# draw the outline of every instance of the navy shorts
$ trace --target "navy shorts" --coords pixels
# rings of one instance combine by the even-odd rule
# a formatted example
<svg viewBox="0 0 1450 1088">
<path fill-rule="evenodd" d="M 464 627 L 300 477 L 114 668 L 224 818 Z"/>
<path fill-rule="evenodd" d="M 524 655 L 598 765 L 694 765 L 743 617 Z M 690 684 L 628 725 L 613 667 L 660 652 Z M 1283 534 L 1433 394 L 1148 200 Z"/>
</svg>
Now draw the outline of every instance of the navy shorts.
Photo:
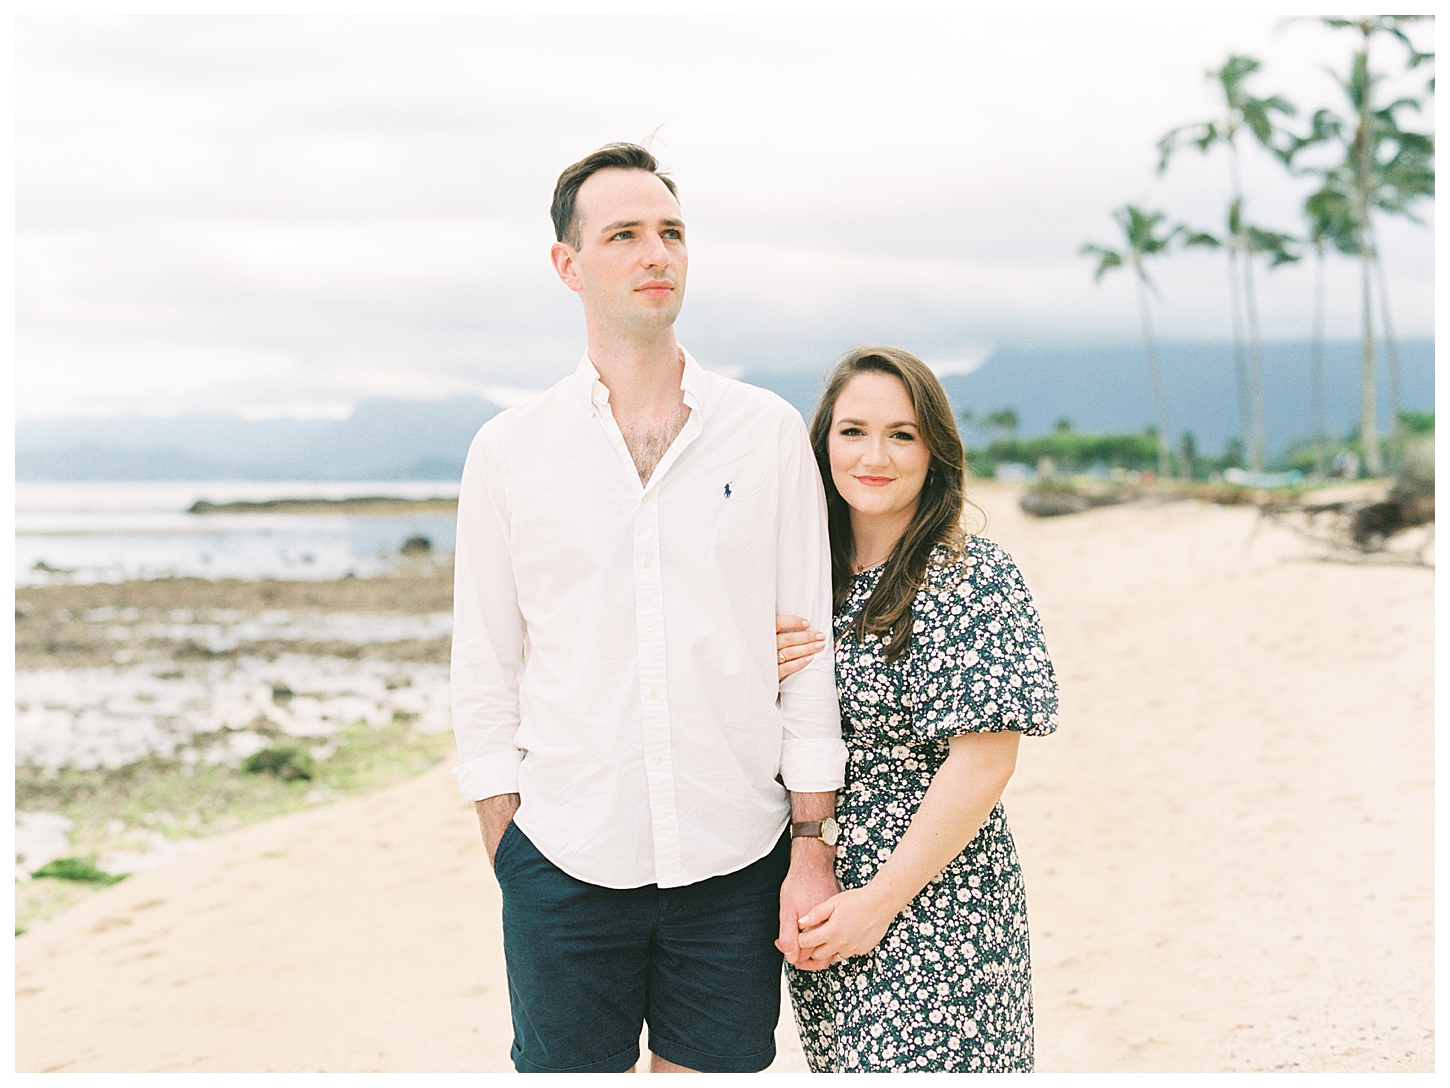
<svg viewBox="0 0 1450 1088">
<path fill-rule="evenodd" d="M 784 836 L 772 853 L 741 870 L 678 888 L 609 889 L 579 881 L 554 866 L 512 822 L 499 842 L 493 864 L 503 897 L 503 933 L 514 1034 L 511 1057 L 518 1072 L 625 1072 L 637 1063 L 642 1025 L 648 1022 L 650 1051 L 669 1061 L 702 1072 L 758 1072 L 775 1060 L 774 1032 L 779 1016 L 782 955 L 773 945 L 779 930 L 779 890 L 789 866 L 790 840 Z"/>
</svg>

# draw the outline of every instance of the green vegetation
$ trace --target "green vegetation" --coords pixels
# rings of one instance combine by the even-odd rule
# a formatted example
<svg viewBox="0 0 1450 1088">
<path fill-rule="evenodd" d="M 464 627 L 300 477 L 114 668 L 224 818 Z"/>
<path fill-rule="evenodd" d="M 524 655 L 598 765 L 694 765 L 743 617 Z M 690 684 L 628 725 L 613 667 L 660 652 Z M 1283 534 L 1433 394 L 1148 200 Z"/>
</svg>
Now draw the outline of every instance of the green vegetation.
<svg viewBox="0 0 1450 1088">
<path fill-rule="evenodd" d="M 1250 56 L 1230 55 L 1221 68 L 1206 74 L 1222 93 L 1224 112 L 1212 120 L 1177 127 L 1160 139 L 1158 173 L 1165 173 L 1174 152 L 1186 143 L 1204 154 L 1220 146 L 1226 149 L 1231 191 L 1222 241 L 1206 231 L 1187 231 L 1186 245 L 1225 249 L 1228 258 L 1234 341 L 1234 355 L 1242 433 L 1248 436 L 1249 466 L 1254 471 L 1262 471 L 1265 461 L 1261 340 L 1253 267 L 1255 255 L 1269 255 L 1271 267 L 1297 259 L 1287 248 L 1290 236 L 1251 225 L 1245 217 L 1245 196 L 1241 183 L 1239 136 L 1245 132 L 1262 147 L 1273 150 L 1278 132 L 1273 115 L 1292 116 L 1297 109 L 1282 96 L 1258 97 L 1247 92 L 1247 79 L 1259 72 L 1261 62 Z"/>
<path fill-rule="evenodd" d="M 75 822 L 71 840 L 86 850 L 104 845 L 103 830 L 107 821 L 120 820 L 129 828 L 150 827 L 174 839 L 200 837 L 304 808 L 322 798 L 354 796 L 402 780 L 435 764 L 453 748 L 450 733 L 418 733 L 406 722 L 396 721 L 378 729 L 359 722 L 338 731 L 335 754 L 315 764 L 312 779 L 286 778 L 274 773 L 252 773 L 222 764 L 190 766 L 157 756 L 116 770 L 63 771 L 52 777 L 31 768 L 16 768 L 16 805 L 19 809 L 58 812 Z"/>
<path fill-rule="evenodd" d="M 1434 53 L 1419 51 L 1408 36 L 1410 26 L 1427 15 L 1381 15 L 1356 18 L 1321 17 L 1315 20 L 1323 26 L 1355 32 L 1360 37 L 1347 74 L 1334 73 L 1350 113 L 1344 117 L 1327 108 L 1314 112 L 1308 134 L 1291 138 L 1281 151 L 1281 158 L 1296 173 L 1316 176 L 1321 187 L 1306 200 L 1305 211 L 1316 231 L 1339 252 L 1358 257 L 1361 268 L 1362 357 L 1360 430 L 1364 437 L 1364 457 L 1371 476 L 1382 472 L 1381 444 L 1377 432 L 1375 339 L 1372 288 L 1377 279 L 1391 390 L 1392 431 L 1390 449 L 1397 458 L 1402 436 L 1398 423 L 1402 408 L 1397 350 L 1391 324 L 1386 283 L 1377 242 L 1374 213 L 1419 221 L 1412 208 L 1419 200 L 1434 197 L 1434 135 L 1403 128 L 1397 114 L 1422 110 L 1422 99 L 1403 95 L 1387 102 L 1375 93 L 1387 77 L 1370 63 L 1373 41 L 1389 37 L 1406 51 L 1406 71 L 1434 61 Z M 1308 168 L 1294 168 L 1302 153 L 1328 148 L 1331 156 Z M 1426 82 L 1425 97 L 1433 97 L 1433 76 Z"/>
<path fill-rule="evenodd" d="M 1297 469 L 1307 474 L 1318 471 L 1321 463 L 1326 463 L 1342 452 L 1350 452 L 1364 460 L 1364 449 L 1357 424 L 1343 438 L 1317 441 L 1311 437 L 1299 439 L 1291 444 L 1277 467 L 1283 469 Z M 1403 445 L 1411 439 L 1435 433 L 1434 413 L 1402 411 L 1397 418 L 1398 426 L 1389 438 L 1381 439 L 1382 454 L 1388 452 L 1393 463 L 1399 463 Z M 1396 432 L 1400 437 L 1397 443 L 1393 436 Z"/>
<path fill-rule="evenodd" d="M 1168 453 L 1166 474 L 1163 470 L 1163 451 L 1154 428 L 1146 427 L 1142 432 L 1095 434 L 1075 431 L 1070 420 L 1059 419 L 1052 433 L 1031 439 L 997 438 L 980 447 L 966 447 L 969 469 L 975 477 L 989 478 L 995 475 L 998 465 L 1016 463 L 1034 470 L 1049 467 L 1053 473 L 1069 476 L 1078 474 L 1109 475 L 1118 469 L 1127 472 L 1150 472 L 1187 479 L 1205 480 L 1229 467 L 1243 467 L 1242 447 L 1236 438 L 1229 441 L 1222 456 L 1213 459 L 1199 454 L 1192 433 L 1184 432 L 1178 450 Z M 963 412 L 963 419 L 970 421 L 970 413 Z"/>
<path fill-rule="evenodd" d="M 1093 434 L 1074 431 L 1070 420 L 1060 419 L 1051 433 L 1030 439 L 998 438 L 978 447 L 966 447 L 969 471 L 978 478 L 992 478 L 1002 464 L 1020 464 L 1036 472 L 1045 469 L 1055 476 L 1070 477 L 1081 475 L 1108 477 L 1123 472 L 1160 472 L 1160 450 L 1155 430 L 1149 427 L 1138 433 Z M 1227 469 L 1245 467 L 1244 449 L 1238 438 L 1231 438 L 1218 458 L 1200 454 L 1192 432 L 1183 432 L 1177 449 L 1170 454 L 1168 476 L 1189 480 L 1208 481 Z M 1290 444 L 1285 453 L 1266 466 L 1270 472 L 1297 470 L 1308 476 L 1314 475 L 1320 462 L 1347 451 L 1363 457 L 1357 427 L 1341 439 L 1326 443 L 1304 437 Z M 1399 420 L 1405 437 L 1434 433 L 1434 413 L 1403 412 Z M 1051 479 L 1040 479 L 1033 487 L 1040 491 L 1052 489 Z M 973 418 L 970 412 L 961 413 L 965 422 Z"/>
<path fill-rule="evenodd" d="M 1157 426 L 1153 432 L 1158 472 L 1166 477 L 1171 471 L 1171 455 L 1167 446 L 1168 426 L 1166 397 L 1152 332 L 1149 292 L 1157 290 L 1144 268 L 1146 258 L 1164 254 L 1184 230 L 1181 226 L 1159 229 L 1165 219 L 1165 213 L 1145 210 L 1128 203 L 1112 213 L 1122 233 L 1123 249 L 1115 250 L 1092 243 L 1081 246 L 1080 254 L 1097 258 L 1095 281 L 1099 283 L 1107 272 L 1120 268 L 1131 268 L 1135 277 L 1147 364 L 1155 407 Z"/>
<path fill-rule="evenodd" d="M 311 756 L 298 746 L 273 746 L 262 750 L 245 759 L 241 766 L 243 772 L 249 774 L 270 774 L 284 781 L 302 780 L 309 781 L 314 777 L 315 763 Z"/>
<path fill-rule="evenodd" d="M 1433 434 L 1435 430 L 1434 412 L 1425 413 L 1408 411 L 1401 411 L 1398 415 L 1398 419 L 1407 434 L 1414 435 Z"/>
<path fill-rule="evenodd" d="M 96 869 L 93 857 L 67 857 L 53 860 L 31 874 L 35 878 L 51 878 L 82 883 L 109 885 L 123 881 L 128 874 L 115 874 Z"/>
<path fill-rule="evenodd" d="M 16 807 L 23 810 L 56 812 L 72 820 L 71 843 L 78 855 L 92 860 L 105 850 L 125 848 L 107 829 L 108 823 L 159 832 L 173 840 L 204 837 L 300 810 L 325 801 L 357 796 L 397 783 L 432 767 L 454 750 L 452 733 L 419 733 L 408 720 L 398 719 L 378 729 L 361 722 L 344 728 L 329 741 L 336 749 L 326 760 L 314 760 L 307 752 L 278 743 L 267 751 L 292 750 L 301 754 L 277 763 L 279 770 L 232 768 L 223 764 L 194 766 L 155 757 L 117 770 L 71 770 L 52 775 L 23 766 L 16 770 Z M 42 870 L 31 882 L 16 884 L 17 933 L 70 907 L 105 886 Z M 285 769 L 309 765 L 312 778 L 284 777 Z"/>
<path fill-rule="evenodd" d="M 1310 21 L 1359 36 L 1346 71 L 1332 72 L 1342 94 L 1339 112 L 1327 107 L 1314 110 L 1304 133 L 1292 132 L 1291 122 L 1302 111 L 1283 96 L 1251 94 L 1247 84 L 1263 67 L 1257 58 L 1235 53 L 1207 75 L 1220 93 L 1219 110 L 1214 118 L 1175 127 L 1158 141 L 1160 176 L 1178 151 L 1187 148 L 1218 155 L 1228 169 L 1228 208 L 1222 234 L 1168 222 L 1165 213 L 1126 203 L 1113 211 L 1125 244 L 1114 250 L 1089 242 L 1079 252 L 1097 259 L 1096 280 L 1112 269 L 1131 267 L 1137 273 L 1140 312 L 1157 419 L 1159 473 L 1166 476 L 1170 457 L 1164 392 L 1157 371 L 1143 258 L 1177 249 L 1201 247 L 1223 250 L 1228 262 L 1235 380 L 1241 433 L 1248 447 L 1237 455 L 1253 472 L 1270 468 L 1265 444 L 1261 336 L 1255 281 L 1256 266 L 1269 270 L 1298 260 L 1308 248 L 1316 254 L 1316 274 L 1312 306 L 1310 383 L 1312 459 L 1307 468 L 1323 479 L 1329 470 L 1330 452 L 1325 434 L 1322 351 L 1327 257 L 1337 254 L 1359 262 L 1363 341 L 1360 380 L 1360 456 L 1371 477 L 1398 466 L 1407 438 L 1397 350 L 1377 236 L 1377 220 L 1392 216 L 1419 222 L 1417 204 L 1434 198 L 1434 133 L 1407 127 L 1402 120 L 1433 102 L 1434 76 L 1427 77 L 1422 93 L 1402 93 L 1411 72 L 1434 63 L 1434 52 L 1420 49 L 1410 35 L 1429 15 L 1377 15 L 1352 18 L 1305 16 L 1289 22 Z M 1247 217 L 1241 154 L 1254 150 L 1294 177 L 1311 179 L 1318 185 L 1303 202 L 1304 235 L 1250 223 Z M 1388 443 L 1377 434 L 1375 287 L 1394 424 Z M 1181 450 L 1174 460 L 1185 469 L 1198 463 L 1192 451 Z M 1403 62 L 1398 72 L 1384 63 L 1383 43 Z M 1392 78 L 1398 85 L 1393 98 L 1386 85 Z M 1301 462 L 1303 449 L 1295 448 L 1291 459 Z"/>
<path fill-rule="evenodd" d="M 1035 468 L 1044 457 L 1051 460 L 1054 471 L 1071 473 L 1118 468 L 1131 471 L 1156 470 L 1159 465 L 1159 446 L 1156 431 L 1150 428 L 1138 434 L 1086 434 L 1060 428 L 1049 434 L 1031 439 L 1005 439 L 992 442 L 983 449 L 968 449 L 967 454 L 974 475 L 991 477 L 1000 463 L 1021 463 Z"/>
</svg>

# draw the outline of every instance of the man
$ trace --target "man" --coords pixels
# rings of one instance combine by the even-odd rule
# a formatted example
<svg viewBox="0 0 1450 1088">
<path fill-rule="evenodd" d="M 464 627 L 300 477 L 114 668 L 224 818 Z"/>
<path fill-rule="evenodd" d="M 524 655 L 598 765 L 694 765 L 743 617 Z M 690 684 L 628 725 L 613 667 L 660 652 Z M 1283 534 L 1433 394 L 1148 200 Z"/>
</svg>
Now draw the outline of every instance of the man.
<svg viewBox="0 0 1450 1088">
<path fill-rule="evenodd" d="M 484 842 L 502 891 L 504 940 L 514 1029 L 511 1057 L 520 1072 L 624 1072 L 636 1065 L 641 1024 L 648 1023 L 652 1071 L 753 1072 L 771 1064 L 779 1009 L 781 951 L 796 960 L 799 917 L 838 890 L 833 871 L 834 791 L 843 783 L 844 756 L 829 652 L 778 683 L 774 615 L 805 616 L 815 630 L 830 631 L 831 589 L 823 491 L 802 419 L 777 396 L 706 372 L 676 344 L 673 328 L 687 280 L 685 229 L 674 185 L 642 147 L 616 143 L 564 170 L 554 194 L 554 270 L 583 303 L 588 349 L 573 376 L 485 424 L 468 453 L 459 500 L 452 680 L 460 791 L 476 804 Z"/>
</svg>

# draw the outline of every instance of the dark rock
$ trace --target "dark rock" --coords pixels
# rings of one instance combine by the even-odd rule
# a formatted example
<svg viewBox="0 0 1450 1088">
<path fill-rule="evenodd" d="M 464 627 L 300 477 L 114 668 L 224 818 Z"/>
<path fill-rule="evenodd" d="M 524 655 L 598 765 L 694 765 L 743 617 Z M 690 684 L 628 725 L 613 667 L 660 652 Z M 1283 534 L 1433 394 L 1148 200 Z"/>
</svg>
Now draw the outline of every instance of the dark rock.
<svg viewBox="0 0 1450 1088">
<path fill-rule="evenodd" d="M 1414 439 L 1406 445 L 1402 466 L 1392 489 L 1383 501 L 1366 504 L 1350 511 L 1350 534 L 1355 546 L 1367 551 L 1379 551 L 1390 536 L 1399 531 L 1433 522 L 1435 511 L 1434 480 L 1434 439 L 1431 435 Z"/>
<path fill-rule="evenodd" d="M 1046 492 L 1028 491 L 1022 495 L 1018 505 L 1024 512 L 1040 517 L 1058 516 L 1083 512 L 1093 505 L 1086 497 L 1070 492 Z"/>
</svg>

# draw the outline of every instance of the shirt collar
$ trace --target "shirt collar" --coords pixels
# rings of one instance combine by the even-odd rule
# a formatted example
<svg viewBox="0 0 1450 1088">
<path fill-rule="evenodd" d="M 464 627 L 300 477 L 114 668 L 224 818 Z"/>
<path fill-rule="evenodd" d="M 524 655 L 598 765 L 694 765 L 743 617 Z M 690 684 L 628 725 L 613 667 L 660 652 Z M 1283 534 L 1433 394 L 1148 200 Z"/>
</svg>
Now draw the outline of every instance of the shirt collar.
<svg viewBox="0 0 1450 1088">
<path fill-rule="evenodd" d="M 570 380 L 571 385 L 584 403 L 588 412 L 593 415 L 609 404 L 609 391 L 602 381 L 586 350 Z M 694 359 L 689 352 L 681 348 L 684 359 L 684 365 L 681 384 L 686 405 L 694 412 L 704 413 L 709 387 L 709 375 Z"/>
</svg>

